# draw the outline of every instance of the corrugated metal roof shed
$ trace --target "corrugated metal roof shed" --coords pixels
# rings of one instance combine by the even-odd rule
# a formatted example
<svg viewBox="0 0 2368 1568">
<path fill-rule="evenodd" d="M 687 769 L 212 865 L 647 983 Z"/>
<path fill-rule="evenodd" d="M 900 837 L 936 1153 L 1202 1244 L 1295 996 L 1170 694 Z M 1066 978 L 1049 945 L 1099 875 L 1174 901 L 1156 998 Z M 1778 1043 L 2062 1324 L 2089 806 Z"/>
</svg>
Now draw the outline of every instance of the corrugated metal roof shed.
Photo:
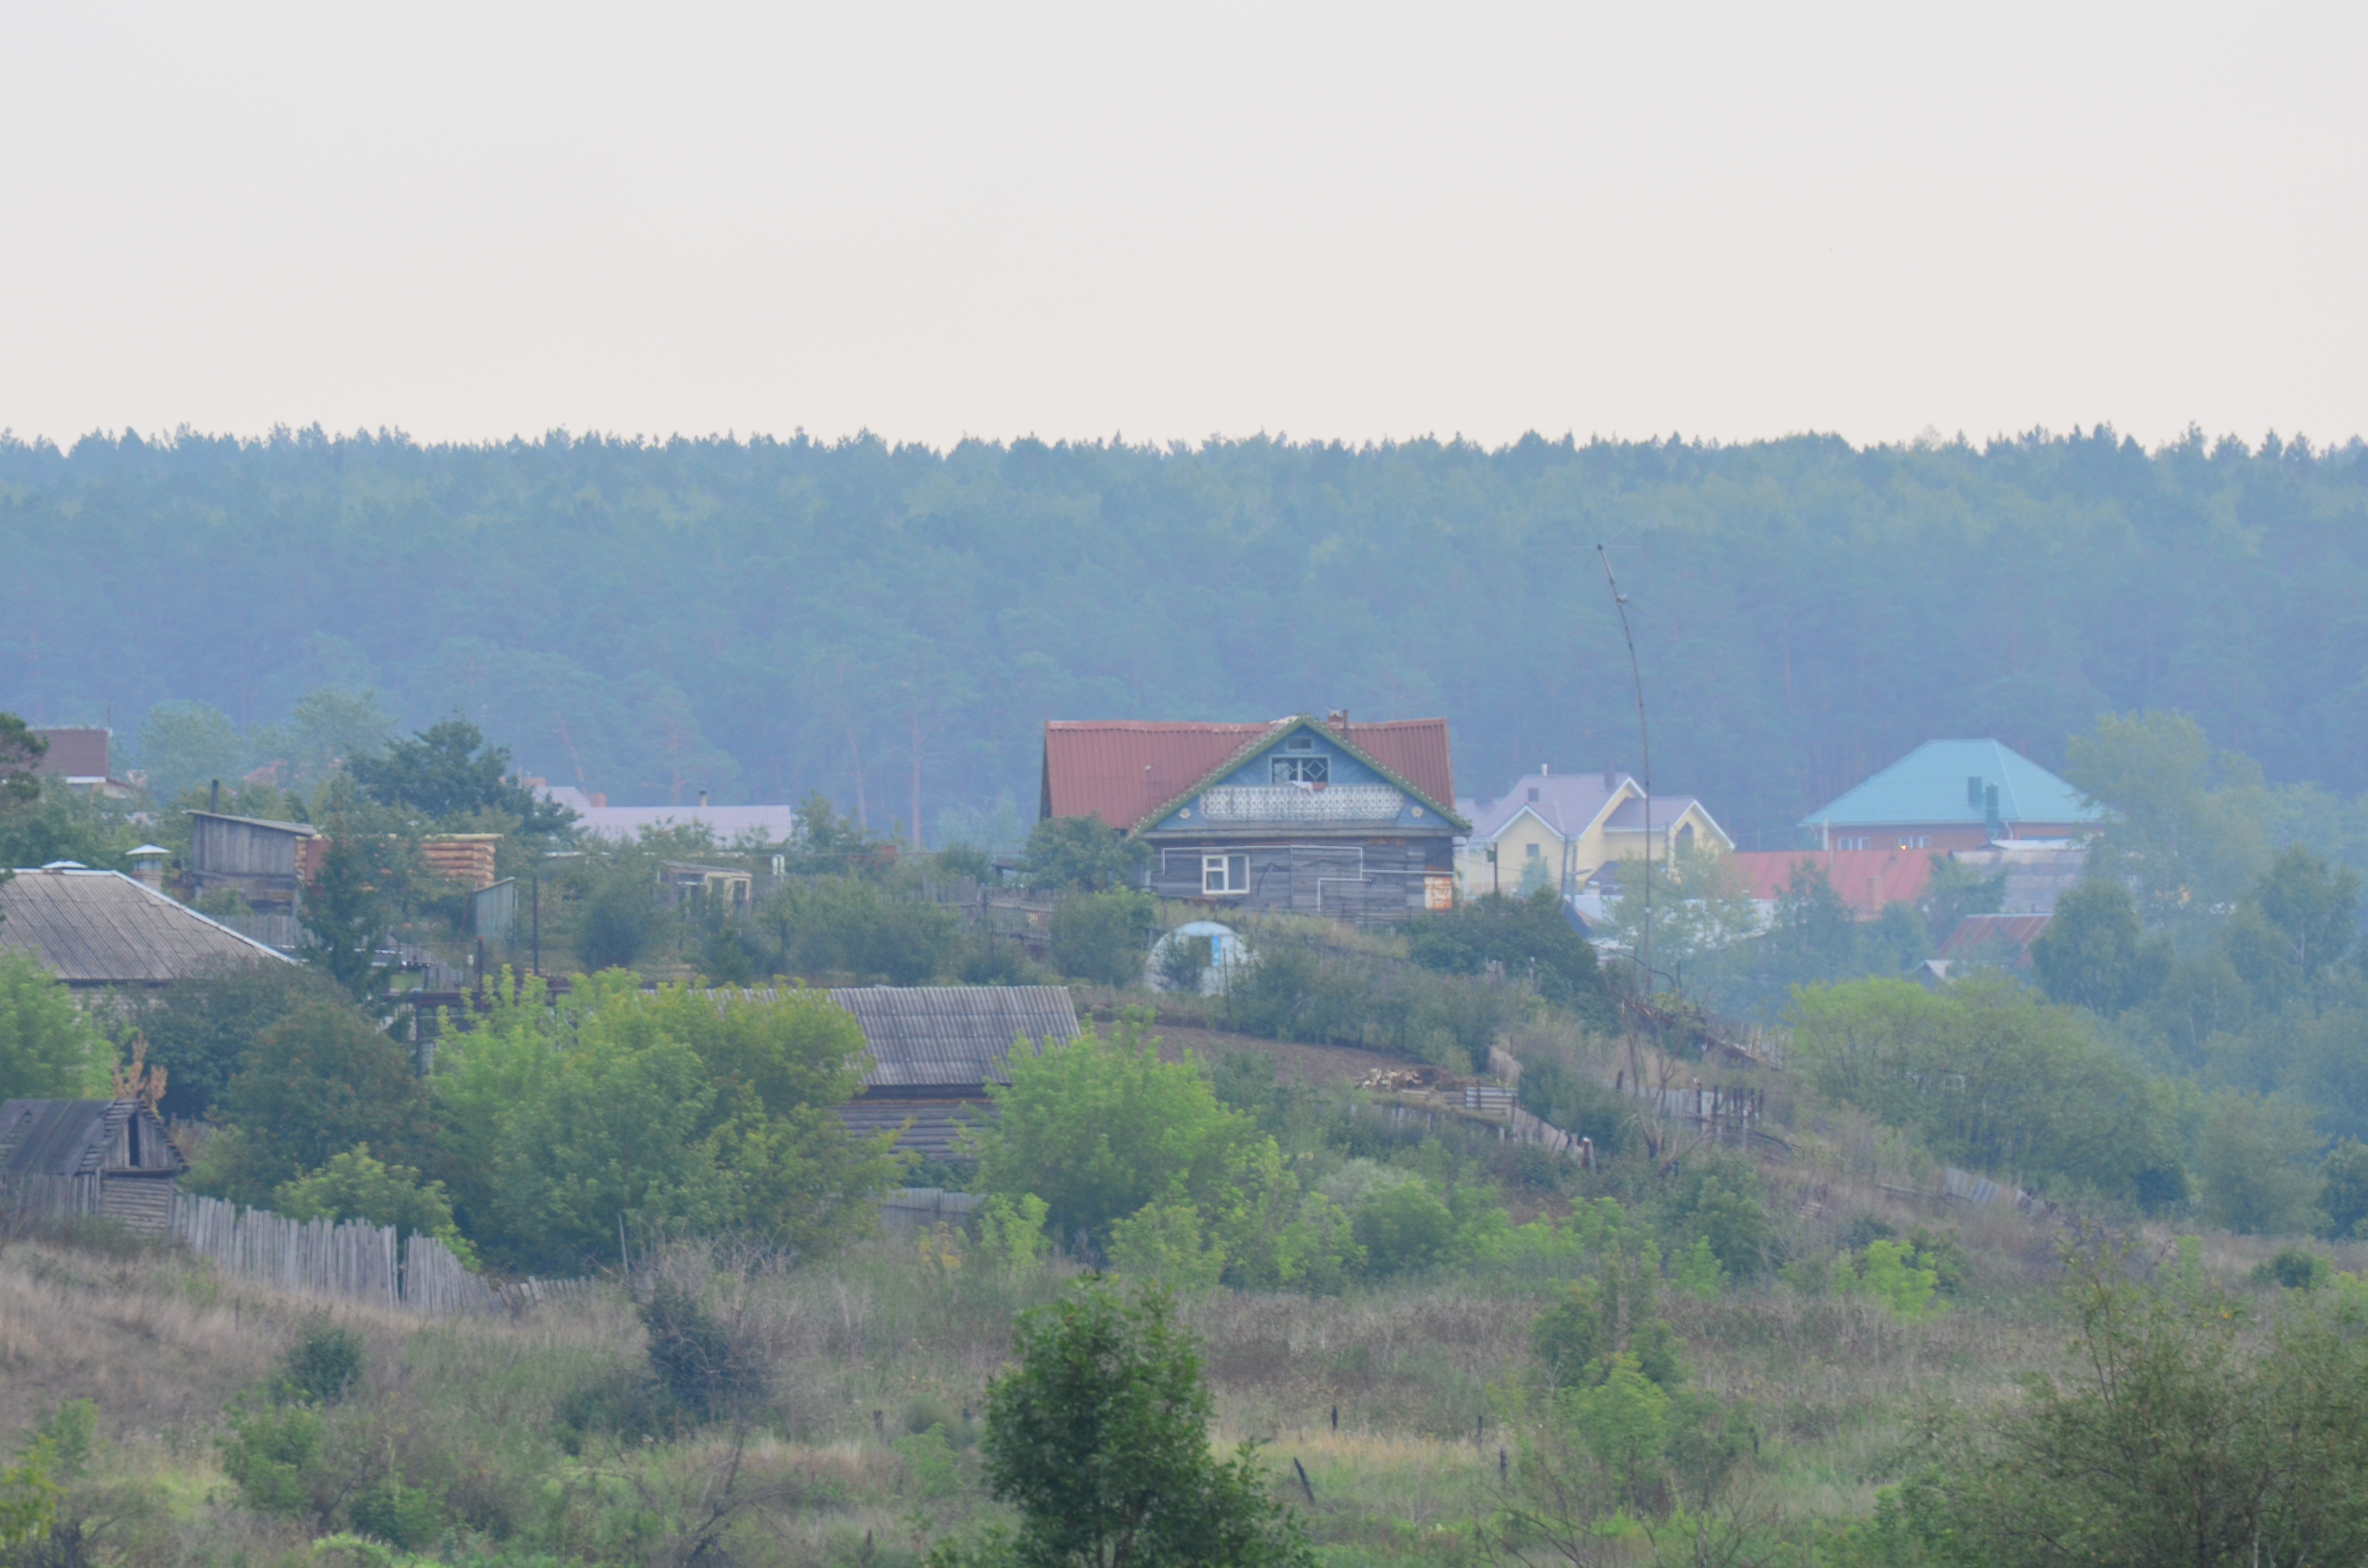
<svg viewBox="0 0 2368 1568">
<path fill-rule="evenodd" d="M 117 871 L 76 869 L 19 870 L 0 887 L 0 947 L 29 951 L 54 976 L 71 985 L 161 984 L 191 973 L 211 962 L 294 961 Z"/>
<path fill-rule="evenodd" d="M 32 731 L 47 743 L 47 750 L 39 767 L 41 773 L 75 778 L 104 778 L 108 775 L 110 731 L 103 728 L 48 728 Z"/>
<path fill-rule="evenodd" d="M 1995 740 L 1938 740 L 1926 743 L 1802 821 L 1804 828 L 1983 824 L 1987 820 L 1986 800 L 1969 798 L 1968 779 L 1998 787 L 1999 822 L 2068 824 L 2100 820 L 2102 813 L 2067 782 Z"/>
<path fill-rule="evenodd" d="M 1271 723 L 1218 723 L 1112 721 L 1046 722 L 1042 813 L 1048 817 L 1098 815 L 1111 827 L 1132 831 L 1160 807 L 1235 764 L 1300 719 Z M 1452 812 L 1453 786 L 1447 722 L 1443 718 L 1354 723 L 1333 733 L 1414 787 L 1433 807 Z"/>
<path fill-rule="evenodd" d="M 1070 1041 L 1081 1032 L 1069 992 L 1059 986 L 882 987 L 832 988 L 825 994 L 855 1017 L 864 1034 L 871 1063 L 865 1075 L 865 1090 L 888 1092 L 974 1090 L 986 1084 L 1009 1082 L 1008 1058 L 1015 1040 Z M 739 993 L 767 999 L 782 994 L 768 988 Z"/>
<path fill-rule="evenodd" d="M 1782 897 L 1795 866 L 1806 863 L 1821 869 L 1837 894 L 1862 919 L 1875 918 L 1891 903 L 1914 903 L 1923 896 L 1930 879 L 1933 851 L 1892 848 L 1869 850 L 1736 852 L 1725 857 L 1743 878 L 1753 899 L 1767 903 Z"/>
</svg>

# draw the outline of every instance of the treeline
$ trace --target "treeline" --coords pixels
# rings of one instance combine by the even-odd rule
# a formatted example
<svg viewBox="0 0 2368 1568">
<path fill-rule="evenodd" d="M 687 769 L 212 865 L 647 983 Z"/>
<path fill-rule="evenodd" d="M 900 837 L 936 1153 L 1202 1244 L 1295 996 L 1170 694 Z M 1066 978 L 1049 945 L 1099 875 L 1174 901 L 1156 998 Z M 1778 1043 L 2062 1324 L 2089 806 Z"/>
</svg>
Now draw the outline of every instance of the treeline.
<svg viewBox="0 0 2368 1568">
<path fill-rule="evenodd" d="M 1748 846 L 1783 847 L 1804 812 L 1931 735 L 1995 735 L 2051 766 L 2098 712 L 2177 707 L 2282 780 L 2368 789 L 2368 743 L 2359 731 L 2368 552 L 2362 449 L 2191 437 L 2151 454 L 2105 430 L 1969 445 L 1861 449 L 1816 437 L 1746 446 L 1524 441 L 1497 451 L 1432 441 L 1365 449 L 1248 440 L 1183 449 L 966 443 L 944 453 L 882 442 L 569 440 L 423 449 L 399 437 L 280 432 L 264 439 L 88 437 L 68 451 L 0 439 L 0 578 L 14 585 L 0 644 L 0 691 L 44 722 L 135 721 L 166 699 L 203 702 L 241 735 L 267 731 L 296 767 L 292 704 L 310 687 L 380 690 L 413 726 L 461 710 L 532 771 L 635 801 L 792 800 L 820 790 L 879 832 L 959 808 L 972 831 L 1000 798 L 1032 799 L 1042 720 L 1065 716 L 1262 718 L 1316 706 L 1452 719 L 1463 789 L 1490 793 L 1535 765 L 1636 767 L 1633 699 L 1592 546 L 1607 540 L 1634 608 L 1662 786 L 1698 792 Z"/>
</svg>

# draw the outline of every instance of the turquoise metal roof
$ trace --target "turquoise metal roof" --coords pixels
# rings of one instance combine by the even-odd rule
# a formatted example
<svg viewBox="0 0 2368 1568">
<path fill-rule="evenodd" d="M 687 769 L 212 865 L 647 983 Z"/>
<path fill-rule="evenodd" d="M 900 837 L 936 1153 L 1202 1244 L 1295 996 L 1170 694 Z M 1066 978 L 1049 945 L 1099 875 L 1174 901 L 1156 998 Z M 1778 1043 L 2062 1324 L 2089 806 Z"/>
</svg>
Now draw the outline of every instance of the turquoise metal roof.
<svg viewBox="0 0 2368 1568">
<path fill-rule="evenodd" d="M 1998 820 L 2003 823 L 2080 823 L 2100 820 L 2103 814 L 2067 782 L 1995 740 L 1935 740 L 1927 743 L 1802 821 L 1802 827 L 1982 824 L 1987 820 L 1985 801 L 1969 798 L 1968 780 L 1975 778 L 1998 790 Z"/>
</svg>

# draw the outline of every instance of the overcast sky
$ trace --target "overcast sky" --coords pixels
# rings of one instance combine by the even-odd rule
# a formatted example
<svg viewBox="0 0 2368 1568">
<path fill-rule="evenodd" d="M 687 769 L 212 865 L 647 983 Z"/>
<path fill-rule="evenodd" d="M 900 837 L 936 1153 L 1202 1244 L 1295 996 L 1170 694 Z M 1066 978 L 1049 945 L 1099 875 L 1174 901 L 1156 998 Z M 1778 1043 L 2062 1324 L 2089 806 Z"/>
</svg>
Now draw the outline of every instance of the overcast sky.
<svg viewBox="0 0 2368 1568">
<path fill-rule="evenodd" d="M 2184 429 L 2342 438 L 2368 430 L 2368 6 L 126 6 L 0 3 L 0 427 L 65 442 L 93 428 L 400 427 L 422 438 L 495 438 L 559 427 L 631 434 L 874 430 L 894 438 L 1468 436 L 1494 445 L 1524 432 L 1748 438 L 1817 429 L 1868 442 L 2109 422 L 2154 444 Z"/>
</svg>

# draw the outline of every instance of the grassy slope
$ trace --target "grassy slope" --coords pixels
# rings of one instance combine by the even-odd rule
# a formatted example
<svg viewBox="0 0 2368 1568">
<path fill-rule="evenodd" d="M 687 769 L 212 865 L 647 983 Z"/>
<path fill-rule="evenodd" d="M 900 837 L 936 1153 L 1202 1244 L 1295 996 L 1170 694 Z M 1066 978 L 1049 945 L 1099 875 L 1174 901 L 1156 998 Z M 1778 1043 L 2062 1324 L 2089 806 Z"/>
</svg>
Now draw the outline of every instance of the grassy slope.
<svg viewBox="0 0 2368 1568">
<path fill-rule="evenodd" d="M 459 1534 L 605 1562 L 666 1561 L 685 1545 L 734 1456 L 719 1433 L 671 1442 L 591 1441 L 571 1457 L 554 1436 L 568 1395 L 643 1360 L 643 1330 L 616 1294 L 512 1320 L 424 1323 L 221 1280 L 167 1249 L 117 1254 L 19 1241 L 0 1258 L 0 1431 L 19 1431 L 62 1397 L 95 1398 L 107 1447 L 96 1471 L 72 1487 L 69 1509 L 89 1519 L 113 1561 L 146 1564 L 267 1562 L 295 1549 L 307 1528 L 245 1511 L 215 1458 L 226 1404 L 261 1381 L 306 1318 L 326 1309 L 370 1342 L 369 1393 L 332 1415 L 326 1452 L 351 1488 L 395 1464 L 411 1483 L 443 1492 Z M 1486 1415 L 1492 1389 L 1523 1374 L 1529 1322 L 1554 1279 L 1495 1275 L 1420 1280 L 1329 1299 L 1218 1293 L 1187 1303 L 1220 1399 L 1221 1436 L 1269 1441 L 1277 1463 L 1304 1462 L 1317 1494 L 1309 1520 L 1331 1563 L 1464 1556 L 1468 1524 L 1487 1507 L 1502 1433 Z M 749 1330 L 774 1356 L 766 1427 L 739 1454 L 739 1494 L 755 1499 L 729 1526 L 743 1562 L 893 1562 L 985 1509 L 966 1459 L 956 1495 L 929 1497 L 905 1430 L 943 1419 L 955 1436 L 1005 1354 L 1011 1314 L 1059 1289 L 1060 1268 L 1011 1276 L 933 1260 L 916 1242 L 880 1240 L 832 1265 L 759 1279 L 747 1294 Z M 2066 1336 L 2047 1289 L 2052 1238 L 2019 1215 L 1949 1216 L 1974 1265 L 1965 1296 L 1929 1322 L 1901 1324 L 1865 1301 L 1804 1298 L 1778 1286 L 1669 1302 L 1702 1386 L 1751 1404 L 1763 1491 L 1796 1510 L 1843 1515 L 1865 1509 L 1890 1446 L 1918 1399 L 1997 1397 L 2018 1370 L 2051 1363 Z M 1850 1215 L 1881 1212 L 1903 1230 L 1930 1218 L 1873 1187 L 1773 1170 L 1770 1197 L 1801 1248 L 1827 1244 Z M 2272 1244 L 2215 1239 L 2206 1261 L 2237 1276 Z M 2368 1247 L 2336 1248 L 2339 1267 L 2368 1267 Z"/>
</svg>

